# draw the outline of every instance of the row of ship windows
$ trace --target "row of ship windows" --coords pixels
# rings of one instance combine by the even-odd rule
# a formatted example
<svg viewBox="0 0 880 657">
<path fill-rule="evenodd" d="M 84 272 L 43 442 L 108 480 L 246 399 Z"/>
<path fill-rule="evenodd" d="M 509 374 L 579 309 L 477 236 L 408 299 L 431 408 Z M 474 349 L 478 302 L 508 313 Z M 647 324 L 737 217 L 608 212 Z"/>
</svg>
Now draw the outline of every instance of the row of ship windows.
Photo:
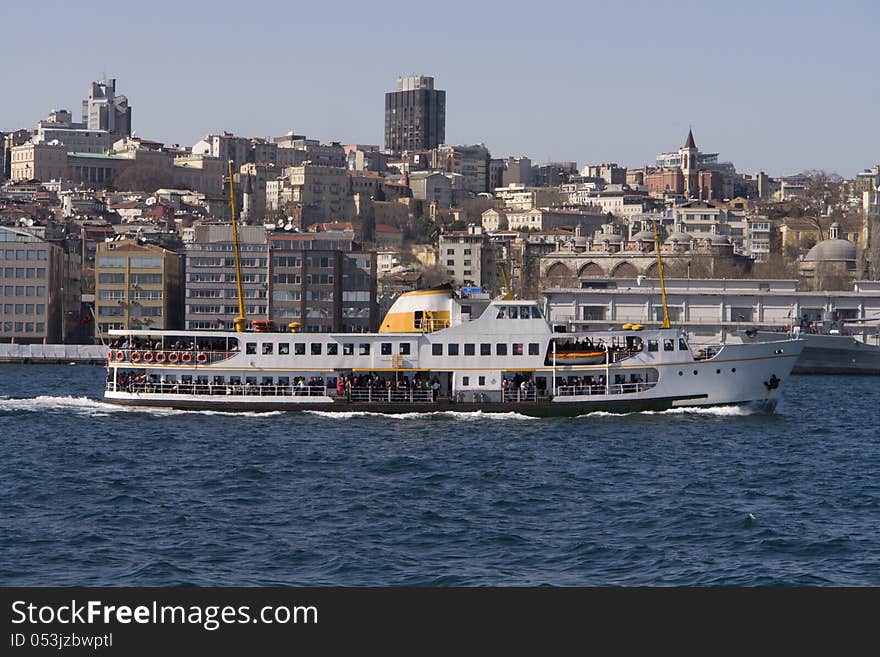
<svg viewBox="0 0 880 657">
<path fill-rule="evenodd" d="M 495 355 L 499 356 L 518 355 L 540 356 L 540 343 L 495 343 Z M 265 355 L 290 355 L 307 355 L 307 344 L 302 342 L 293 343 L 293 349 L 291 353 L 291 343 L 277 343 L 277 353 L 275 343 L 264 342 L 259 344 L 260 354 Z M 447 356 L 476 356 L 477 343 L 465 343 L 461 345 L 454 343 L 445 344 L 445 351 Z M 343 343 L 341 353 L 345 356 L 355 355 L 355 346 L 357 346 L 357 356 L 368 356 L 371 352 L 371 343 Z M 325 346 L 323 343 L 309 343 L 308 354 L 315 356 L 323 355 Z M 379 355 L 393 355 L 393 344 L 389 342 L 379 343 Z M 479 343 L 479 356 L 492 356 L 492 343 Z M 411 343 L 398 343 L 398 355 L 411 355 Z M 339 343 L 327 343 L 326 348 L 326 355 L 339 355 Z M 432 356 L 444 356 L 444 343 L 434 343 L 432 347 Z M 257 355 L 258 343 L 249 342 L 245 344 L 245 353 L 249 355 Z"/>
<path fill-rule="evenodd" d="M 291 343 L 277 343 L 277 355 L 288 355 L 292 353 L 296 355 L 306 355 L 306 343 L 296 342 L 291 353 Z M 310 343 L 308 351 L 310 355 L 319 356 L 323 354 L 325 344 L 321 343 Z M 264 342 L 260 344 L 261 355 L 273 355 L 275 351 L 275 343 Z M 355 343 L 343 343 L 341 354 L 348 356 L 355 355 Z M 371 354 L 371 343 L 358 343 L 358 355 L 365 356 Z M 326 348 L 326 355 L 339 355 L 339 343 L 327 343 Z M 380 343 L 380 355 L 391 355 L 393 351 L 393 343 Z M 398 351 L 399 355 L 409 355 L 411 351 L 411 343 L 399 343 Z M 245 343 L 245 353 L 252 355 L 257 354 L 258 343 Z"/>
<path fill-rule="evenodd" d="M 540 347 L 539 343 L 528 343 L 527 348 L 525 343 L 512 343 L 508 352 L 508 343 L 495 343 L 495 356 L 503 356 L 512 355 L 517 356 L 526 354 L 524 350 L 526 347 L 528 355 L 533 356 L 540 355 Z M 463 347 L 463 355 L 468 356 L 472 356 L 476 355 L 476 343 L 466 343 L 462 345 L 454 343 L 446 344 L 446 355 L 453 356 L 461 355 L 460 346 Z M 479 348 L 481 356 L 492 356 L 492 343 L 480 343 Z M 442 356 L 444 351 L 444 345 L 439 343 L 432 345 L 432 355 L 437 356 Z"/>
</svg>

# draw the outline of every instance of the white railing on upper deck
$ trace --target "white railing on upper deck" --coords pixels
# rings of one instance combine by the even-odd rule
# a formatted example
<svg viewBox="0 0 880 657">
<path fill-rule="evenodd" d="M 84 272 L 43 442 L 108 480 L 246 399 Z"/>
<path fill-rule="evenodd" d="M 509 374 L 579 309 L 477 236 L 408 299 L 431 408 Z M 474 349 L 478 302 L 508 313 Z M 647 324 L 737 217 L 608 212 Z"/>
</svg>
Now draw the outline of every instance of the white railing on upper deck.
<svg viewBox="0 0 880 657">
<path fill-rule="evenodd" d="M 656 382 L 640 382 L 638 383 L 632 383 L 612 384 L 607 392 L 605 384 L 599 384 L 576 386 L 561 386 L 557 387 L 556 396 L 588 396 L 612 394 L 628 394 L 640 392 L 651 389 L 656 386 Z"/>
</svg>

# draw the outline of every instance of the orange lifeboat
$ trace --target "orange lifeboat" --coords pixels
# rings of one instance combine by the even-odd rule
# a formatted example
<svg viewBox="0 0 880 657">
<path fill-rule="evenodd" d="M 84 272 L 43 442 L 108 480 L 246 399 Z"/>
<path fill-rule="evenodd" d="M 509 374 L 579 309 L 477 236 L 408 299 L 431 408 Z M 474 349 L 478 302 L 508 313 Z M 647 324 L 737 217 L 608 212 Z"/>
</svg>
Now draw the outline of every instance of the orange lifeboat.
<svg viewBox="0 0 880 657">
<path fill-rule="evenodd" d="M 604 363 L 607 353 L 603 350 L 578 351 L 569 350 L 565 351 L 558 351 L 555 356 L 557 364 L 595 364 Z"/>
</svg>

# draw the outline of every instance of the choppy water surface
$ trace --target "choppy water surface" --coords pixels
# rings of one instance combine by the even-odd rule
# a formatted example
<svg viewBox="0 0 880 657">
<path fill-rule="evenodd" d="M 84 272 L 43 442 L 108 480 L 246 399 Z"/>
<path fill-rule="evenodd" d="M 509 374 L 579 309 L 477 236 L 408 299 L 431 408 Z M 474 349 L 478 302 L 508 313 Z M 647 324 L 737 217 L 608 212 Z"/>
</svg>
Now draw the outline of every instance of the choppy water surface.
<svg viewBox="0 0 880 657">
<path fill-rule="evenodd" d="M 785 400 L 775 415 L 751 414 L 741 408 L 618 415 L 595 414 L 575 419 L 532 419 L 514 414 L 445 413 L 388 417 L 368 414 L 286 413 L 243 414 L 123 409 L 99 402 L 104 374 L 97 366 L 0 366 L 0 495 L 0 585 L 880 585 L 880 457 L 878 421 L 880 390 L 877 378 L 795 377 L 785 382 Z"/>
</svg>

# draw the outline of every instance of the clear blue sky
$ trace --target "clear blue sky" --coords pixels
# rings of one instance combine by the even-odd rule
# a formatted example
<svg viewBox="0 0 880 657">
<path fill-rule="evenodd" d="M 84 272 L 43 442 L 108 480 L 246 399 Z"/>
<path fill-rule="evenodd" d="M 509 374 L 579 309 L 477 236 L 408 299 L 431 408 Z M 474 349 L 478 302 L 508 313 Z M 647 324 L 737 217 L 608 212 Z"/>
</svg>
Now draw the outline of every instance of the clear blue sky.
<svg viewBox="0 0 880 657">
<path fill-rule="evenodd" d="M 697 2 L 668 0 L 517 2 L 443 1 L 322 2 L 153 0 L 144 3 L 44 0 L 38 4 L 8 0 L 0 5 L 0 54 L 3 62 L 0 130 L 32 127 L 53 108 L 68 107 L 78 116 L 88 83 L 107 73 L 132 103 L 134 130 L 143 137 L 191 145 L 208 133 L 226 130 L 249 136 L 276 136 L 292 130 L 323 140 L 382 144 L 384 92 L 393 90 L 396 77 L 407 74 L 434 75 L 438 87 L 447 91 L 447 143 L 486 143 L 494 156 L 525 154 L 535 161 L 576 160 L 579 164 L 615 160 L 629 167 L 651 162 L 656 153 L 680 147 L 691 124 L 699 147 L 734 162 L 739 170 L 785 174 L 818 167 L 849 177 L 880 160 L 880 80 L 877 49 L 880 3 L 870 0 Z"/>
</svg>

